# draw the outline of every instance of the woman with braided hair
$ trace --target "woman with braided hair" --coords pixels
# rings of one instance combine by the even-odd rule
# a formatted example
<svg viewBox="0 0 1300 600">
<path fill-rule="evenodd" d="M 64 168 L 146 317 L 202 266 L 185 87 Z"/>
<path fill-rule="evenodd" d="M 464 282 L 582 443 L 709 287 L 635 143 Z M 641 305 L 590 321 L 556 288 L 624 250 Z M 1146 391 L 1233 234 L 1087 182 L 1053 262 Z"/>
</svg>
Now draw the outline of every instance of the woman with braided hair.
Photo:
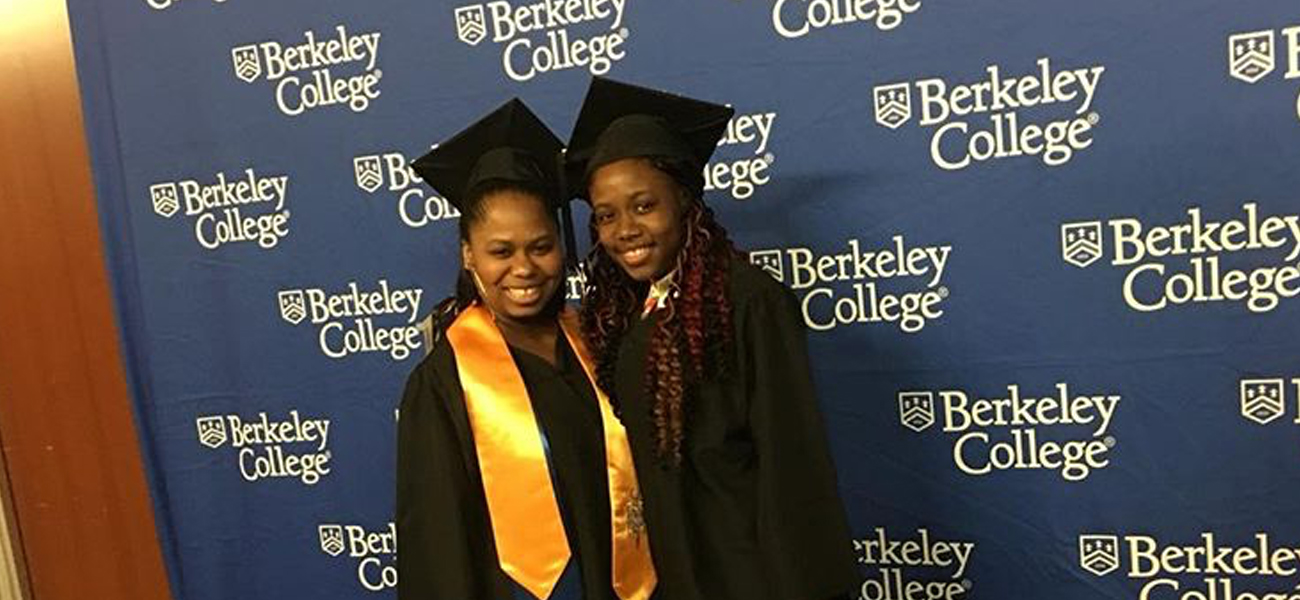
<svg viewBox="0 0 1300 600">
<path fill-rule="evenodd" d="M 822 600 L 844 597 L 860 581 L 812 383 L 802 324 L 793 295 L 738 253 L 702 198 L 702 171 L 733 111 L 729 108 L 595 77 L 569 143 L 567 176 L 576 194 L 591 202 L 590 233 L 598 243 L 589 258 L 581 327 L 596 364 L 597 382 L 607 393 L 627 431 L 643 494 L 644 518 L 664 600 Z"/>
</svg>

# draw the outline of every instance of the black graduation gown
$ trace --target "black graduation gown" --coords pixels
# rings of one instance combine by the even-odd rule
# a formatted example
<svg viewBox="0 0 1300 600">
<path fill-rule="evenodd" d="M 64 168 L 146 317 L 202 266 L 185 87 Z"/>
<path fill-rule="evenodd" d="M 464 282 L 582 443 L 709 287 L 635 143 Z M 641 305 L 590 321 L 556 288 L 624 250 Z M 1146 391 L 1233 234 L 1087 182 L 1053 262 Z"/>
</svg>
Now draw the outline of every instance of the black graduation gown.
<svg viewBox="0 0 1300 600">
<path fill-rule="evenodd" d="M 660 598 L 667 600 L 822 600 L 841 597 L 860 581 L 810 372 L 804 331 L 793 295 L 762 271 L 739 259 L 732 261 L 728 281 L 735 337 L 733 370 L 724 379 L 706 380 L 688 400 L 681 466 L 665 469 L 656 454 L 649 399 L 644 392 L 644 361 L 655 315 L 636 321 L 623 340 L 616 368 L 616 393 L 638 471 L 652 553 L 658 574 Z"/>
<path fill-rule="evenodd" d="M 500 569 L 468 417 L 451 346 L 444 336 L 409 377 L 401 405 L 398 432 L 396 514 L 398 533 L 399 600 L 501 600 L 530 597 Z M 557 363 L 555 367 L 533 354 L 510 348 L 530 396 L 534 411 L 548 444 L 551 471 L 572 556 L 563 582 L 552 598 L 581 585 L 586 600 L 617 600 L 611 584 L 610 523 L 602 424 L 596 398 L 578 360 L 561 332 L 557 341 Z"/>
</svg>

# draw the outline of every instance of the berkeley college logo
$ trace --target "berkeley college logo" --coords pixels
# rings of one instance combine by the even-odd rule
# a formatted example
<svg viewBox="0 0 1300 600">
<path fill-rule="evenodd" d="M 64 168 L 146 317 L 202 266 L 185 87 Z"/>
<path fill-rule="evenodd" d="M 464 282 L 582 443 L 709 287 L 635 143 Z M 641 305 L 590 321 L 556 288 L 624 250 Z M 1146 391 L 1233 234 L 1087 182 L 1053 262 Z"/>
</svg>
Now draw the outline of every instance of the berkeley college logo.
<svg viewBox="0 0 1300 600">
<path fill-rule="evenodd" d="M 1283 415 L 1284 409 L 1284 381 L 1280 379 L 1245 379 L 1240 382 L 1240 400 L 1242 416 L 1261 425 L 1267 424 Z"/>
<path fill-rule="evenodd" d="M 236 414 L 196 417 L 198 441 L 207 448 L 217 450 L 228 442 L 237 452 L 238 471 L 243 479 L 250 482 L 279 479 L 295 479 L 308 486 L 314 485 L 330 473 L 331 452 L 328 448 L 330 419 L 305 418 L 297 409 L 291 409 L 283 420 L 272 420 L 267 412 L 260 412 L 255 418 L 247 419 Z"/>
<path fill-rule="evenodd" d="M 868 247 L 857 239 L 846 240 L 842 252 L 819 253 L 804 247 L 756 250 L 749 253 L 750 260 L 793 290 L 801 299 L 802 315 L 808 328 L 820 332 L 857 324 L 889 324 L 908 334 L 920 332 L 929 323 L 944 315 L 943 303 L 949 296 L 948 288 L 941 284 L 953 246 L 919 246 L 909 243 L 902 233 L 878 247 Z"/>
<path fill-rule="evenodd" d="M 374 289 L 365 290 L 355 281 L 349 282 L 343 290 L 332 293 L 320 288 L 281 290 L 276 294 L 282 320 L 295 326 L 305 321 L 318 328 L 318 345 L 324 355 L 336 360 L 367 353 L 385 353 L 394 361 L 404 360 L 423 344 L 419 324 L 420 299 L 424 290 L 418 287 L 400 288 L 390 286 L 388 280 L 381 278 Z"/>
<path fill-rule="evenodd" d="M 779 282 L 784 283 L 785 277 L 783 264 L 782 251 L 778 249 L 773 249 L 769 250 L 760 250 L 749 252 L 750 262 L 766 271 L 775 279 Z"/>
<path fill-rule="evenodd" d="M 155 212 L 162 217 L 169 218 L 175 214 L 179 209 L 179 199 L 176 183 L 167 183 L 155 184 L 150 187 L 150 193 L 153 207 Z"/>
<path fill-rule="evenodd" d="M 900 422 L 906 427 L 918 433 L 928 429 L 935 422 L 934 399 L 933 392 L 899 392 L 898 397 Z"/>
<path fill-rule="evenodd" d="M 1113 535 L 1101 535 L 1085 534 L 1078 537 L 1079 556 L 1080 566 L 1089 572 L 1097 576 L 1103 576 L 1117 569 L 1120 562 L 1118 537 Z"/>
<path fill-rule="evenodd" d="M 873 90 L 876 122 L 891 129 L 896 129 L 912 118 L 910 85 L 906 83 L 878 86 Z"/>
<path fill-rule="evenodd" d="M 1077 482 L 1110 465 L 1110 452 L 1118 443 L 1109 433 L 1121 396 L 1112 394 L 1075 394 L 1067 382 L 1059 382 L 1051 393 L 1033 395 L 1023 392 L 1019 384 L 1009 384 L 1001 397 L 982 397 L 957 388 L 933 391 L 902 391 L 898 393 L 899 417 L 903 426 L 919 434 L 940 421 L 942 433 L 954 435 L 952 455 L 955 467 L 968 476 L 983 476 L 1002 471 L 1046 470 L 1056 472 L 1066 481 Z M 935 418 L 941 409 L 942 420 Z"/>
<path fill-rule="evenodd" d="M 769 183 L 771 179 L 768 169 L 774 164 L 775 156 L 768 148 L 777 112 L 758 112 L 750 114 L 738 114 L 730 120 L 718 145 L 718 152 L 704 169 L 704 191 L 727 191 L 734 200 L 745 200 L 751 197 L 757 189 Z M 723 157 L 732 149 L 749 150 L 751 145 L 753 150 L 737 159 Z"/>
<path fill-rule="evenodd" d="M 844 25 L 863 24 L 873 26 L 880 32 L 890 31 L 902 24 L 906 16 L 917 12 L 922 5 L 922 0 L 777 0 L 773 5 L 772 24 L 774 29 L 782 38 L 797 39 L 816 31 Z"/>
<path fill-rule="evenodd" d="M 1248 83 L 1255 83 L 1272 72 L 1275 67 L 1274 32 L 1269 30 L 1232 35 L 1229 39 L 1229 71 L 1231 76 Z"/>
<path fill-rule="evenodd" d="M 200 179 L 189 178 L 152 184 L 149 188 L 150 200 L 155 213 L 168 220 L 184 208 L 184 216 L 194 218 L 194 234 L 197 242 L 204 249 L 215 250 L 230 244 L 254 244 L 263 249 L 274 249 L 289 232 L 290 211 L 286 207 L 289 177 L 285 175 L 262 175 L 250 166 L 238 174 L 219 173 Z"/>
<path fill-rule="evenodd" d="M 457 8 L 454 12 L 458 38 L 464 43 L 475 46 L 483 40 L 487 34 L 486 16 L 482 5 L 473 5 Z"/>
<path fill-rule="evenodd" d="M 1248 84 L 1257 84 L 1276 71 L 1280 52 L 1287 67 L 1283 75 L 1284 80 L 1300 79 L 1300 25 L 1292 25 L 1277 31 L 1269 29 L 1230 34 L 1228 38 L 1228 50 L 1227 73 L 1229 77 Z M 1300 120 L 1300 92 L 1295 100 L 1295 116 Z"/>
<path fill-rule="evenodd" d="M 1102 226 L 1100 220 L 1081 223 L 1063 224 L 1061 228 L 1062 256 L 1066 262 L 1080 268 L 1085 268 L 1102 257 Z"/>
<path fill-rule="evenodd" d="M 1175 223 L 1151 224 L 1151 219 L 1123 218 L 1062 224 L 1062 259 L 1082 270 L 1104 258 L 1107 236 L 1110 248 L 1110 265 L 1128 270 L 1122 284 L 1122 296 L 1128 308 L 1140 312 L 1156 312 L 1180 306 L 1220 303 L 1242 304 L 1249 313 L 1262 314 L 1273 310 L 1284 300 L 1300 296 L 1300 213 L 1268 215 L 1253 201 L 1222 217 L 1208 213 L 1198 206 L 1189 207 Z M 1246 262 L 1230 255 L 1239 255 L 1250 260 L 1243 268 L 1228 268 Z"/>
<path fill-rule="evenodd" d="M 241 80 L 248 83 L 255 81 L 263 74 L 257 45 L 246 45 L 233 48 L 231 51 L 235 75 Z"/>
<path fill-rule="evenodd" d="M 378 86 L 383 74 L 377 67 L 380 32 L 352 34 L 341 23 L 331 32 L 318 37 L 314 31 L 304 31 L 302 41 L 288 44 L 272 41 L 241 45 L 233 48 L 231 54 L 236 78 L 250 84 L 262 79 L 274 83 L 275 106 L 285 115 L 298 116 L 310 110 L 332 106 L 345 106 L 354 113 L 364 112 L 380 94 Z"/>
<path fill-rule="evenodd" d="M 318 532 L 321 550 L 328 555 L 337 557 L 344 551 L 345 547 L 342 527 L 338 525 L 319 525 Z"/>
<path fill-rule="evenodd" d="M 1147 535 L 1082 534 L 1078 536 L 1079 565 L 1083 570 L 1099 578 L 1118 572 L 1127 580 L 1141 583 L 1141 588 L 1132 591 L 1136 600 L 1289 600 L 1297 597 L 1293 563 L 1300 559 L 1296 544 L 1274 539 L 1270 533 L 1261 531 L 1239 544 L 1226 543 L 1218 532 L 1202 530 L 1196 538 L 1177 542 L 1169 542 Z"/>
<path fill-rule="evenodd" d="M 1242 417 L 1259 425 L 1267 425 L 1286 415 L 1287 393 L 1288 387 L 1294 386 L 1297 412 L 1292 424 L 1300 425 L 1300 377 L 1291 378 L 1289 382 L 1282 377 L 1275 378 L 1242 378 L 1239 383 L 1239 395 L 1240 413 Z"/>
<path fill-rule="evenodd" d="M 213 449 L 221 447 L 227 440 L 227 435 L 223 419 L 219 416 L 198 418 L 196 421 L 199 442 L 203 445 Z"/>
<path fill-rule="evenodd" d="M 971 580 L 965 576 L 976 545 L 972 542 L 939 539 L 926 527 L 919 528 L 906 538 L 891 536 L 885 527 L 876 527 L 871 534 L 853 540 L 853 549 L 858 563 L 876 571 L 863 582 L 857 597 L 861 600 L 897 600 L 917 598 L 954 600 L 964 597 L 973 587 Z"/>
<path fill-rule="evenodd" d="M 951 171 L 965 169 L 973 164 L 1008 158 L 1035 157 L 1050 168 L 1069 163 L 1077 153 L 1092 146 L 1094 129 L 1100 122 L 1100 116 L 1093 108 L 1104 67 L 1100 65 L 1062 69 L 1057 68 L 1049 57 L 1040 57 L 1035 64 L 1037 69 L 1010 76 L 997 64 L 988 65 L 981 77 L 969 82 L 953 83 L 950 79 L 932 78 L 876 85 L 872 92 L 875 121 L 888 129 L 897 130 L 912 119 L 914 105 L 919 116 L 918 126 L 934 128 L 930 146 L 931 159 L 938 168 Z M 1044 118 L 1040 107 L 1058 107 Z M 983 123 L 973 120 L 982 115 L 987 119 Z"/>
<path fill-rule="evenodd" d="M 354 171 L 357 184 L 362 190 L 371 193 L 375 191 L 383 184 L 382 163 L 378 155 L 358 157 L 354 159 Z"/>
<path fill-rule="evenodd" d="M 301 290 L 282 291 L 278 295 L 280 309 L 282 318 L 291 324 L 296 325 L 302 322 L 306 315 L 306 303 L 305 296 Z"/>
<path fill-rule="evenodd" d="M 486 3 L 461 6 L 453 10 L 457 39 L 470 46 L 476 46 L 490 35 L 493 43 L 504 44 L 501 61 L 505 74 L 514 81 L 528 81 L 541 74 L 583 67 L 593 75 L 604 75 L 626 55 L 623 45 L 630 35 L 628 29 L 622 26 L 626 0 L 544 0 L 517 4 L 512 0 L 494 0 Z"/>
<path fill-rule="evenodd" d="M 345 555 L 349 559 L 357 559 L 355 570 L 359 583 L 368 592 L 380 592 L 397 588 L 398 574 L 396 567 L 397 535 L 395 523 L 389 521 L 383 529 L 370 530 L 360 525 L 321 524 L 317 529 L 321 551 L 330 557 L 337 558 Z"/>
<path fill-rule="evenodd" d="M 358 188 L 370 195 L 382 190 L 395 195 L 396 211 L 401 222 L 408 227 L 418 229 L 434 223 L 456 219 L 461 215 L 447 200 L 429 189 L 411 168 L 405 155 L 400 152 L 384 152 L 353 157 L 353 170 Z"/>
</svg>

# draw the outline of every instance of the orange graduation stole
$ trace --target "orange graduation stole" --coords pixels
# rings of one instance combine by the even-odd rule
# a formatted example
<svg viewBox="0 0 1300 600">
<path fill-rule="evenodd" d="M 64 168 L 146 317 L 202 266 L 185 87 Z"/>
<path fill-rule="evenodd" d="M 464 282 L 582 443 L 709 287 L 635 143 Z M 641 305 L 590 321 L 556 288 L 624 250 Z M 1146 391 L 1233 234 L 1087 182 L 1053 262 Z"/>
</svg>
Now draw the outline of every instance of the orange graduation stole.
<svg viewBox="0 0 1300 600">
<path fill-rule="evenodd" d="M 504 572 L 537 598 L 546 599 L 551 594 L 571 556 L 554 492 L 541 435 L 526 388 L 503 337 L 488 310 L 479 303 L 464 310 L 446 332 L 455 355 L 478 460 L 500 565 Z M 657 582 L 644 529 L 638 485 L 625 429 L 614 415 L 608 398 L 595 383 L 593 365 L 580 338 L 575 314 L 566 310 L 560 317 L 561 327 L 597 395 L 603 426 L 612 524 L 612 577 L 615 590 L 621 600 L 647 600 Z"/>
</svg>

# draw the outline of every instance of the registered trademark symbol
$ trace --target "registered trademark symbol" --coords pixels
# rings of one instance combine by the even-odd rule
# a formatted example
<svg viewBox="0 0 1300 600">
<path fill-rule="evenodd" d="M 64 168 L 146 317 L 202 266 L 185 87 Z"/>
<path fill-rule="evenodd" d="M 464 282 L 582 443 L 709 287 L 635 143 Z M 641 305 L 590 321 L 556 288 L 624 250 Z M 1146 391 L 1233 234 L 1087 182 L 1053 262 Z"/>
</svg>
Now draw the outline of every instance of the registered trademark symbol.
<svg viewBox="0 0 1300 600">
<path fill-rule="evenodd" d="M 1096 112 L 1092 112 L 1087 115 L 1087 120 L 1090 124 L 1096 125 L 1101 121 L 1100 115 Z"/>
<path fill-rule="evenodd" d="M 1112 436 L 1108 436 L 1103 440 L 1106 448 L 1113 448 L 1117 445 L 1117 440 Z"/>
<path fill-rule="evenodd" d="M 375 70 L 374 73 L 377 79 L 383 76 L 382 70 Z"/>
<path fill-rule="evenodd" d="M 973 588 L 973 582 L 969 579 L 964 579 L 961 581 L 961 585 L 964 590 L 969 591 Z"/>
<path fill-rule="evenodd" d="M 766 163 L 770 165 L 774 162 L 775 158 L 774 153 L 769 152 L 764 155 L 763 159 Z"/>
<path fill-rule="evenodd" d="M 943 286 L 938 289 L 937 292 L 940 298 L 947 298 L 949 295 L 949 291 L 947 287 Z"/>
<path fill-rule="evenodd" d="M 621 37 L 625 38 L 629 37 L 630 33 L 629 29 L 625 27 L 624 27 L 620 29 L 619 33 Z"/>
<path fill-rule="evenodd" d="M 286 218 L 290 218 L 290 212 L 289 210 L 285 210 L 284 215 Z"/>
</svg>

